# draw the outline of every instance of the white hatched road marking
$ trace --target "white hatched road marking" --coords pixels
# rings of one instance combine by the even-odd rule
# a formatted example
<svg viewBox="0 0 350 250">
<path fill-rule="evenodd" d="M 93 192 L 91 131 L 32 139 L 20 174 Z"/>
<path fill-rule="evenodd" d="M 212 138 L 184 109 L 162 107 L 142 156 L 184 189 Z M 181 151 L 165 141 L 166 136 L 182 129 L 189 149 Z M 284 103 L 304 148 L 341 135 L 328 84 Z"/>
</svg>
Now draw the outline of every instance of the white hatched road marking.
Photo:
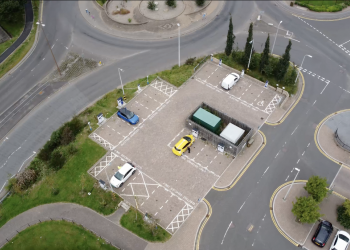
<svg viewBox="0 0 350 250">
<path fill-rule="evenodd" d="M 113 152 L 110 152 L 110 153 L 106 155 L 106 157 L 102 160 L 91 170 L 90 170 L 89 174 L 96 178 L 98 174 L 99 175 L 117 156 L 118 155 Z"/>
<path fill-rule="evenodd" d="M 113 145 L 103 138 L 97 134 L 95 133 L 93 133 L 89 135 L 89 137 L 96 141 L 100 144 L 106 148 L 110 149 L 111 151 L 114 147 L 114 145 Z"/>
<path fill-rule="evenodd" d="M 271 114 L 279 103 L 281 101 L 282 97 L 276 94 L 272 100 L 267 106 L 264 111 L 266 113 Z"/>
<path fill-rule="evenodd" d="M 174 86 L 172 86 L 164 81 L 160 78 L 158 76 L 158 79 L 154 81 L 151 85 L 151 86 L 165 94 L 170 97 L 177 92 L 177 91 Z"/>
<path fill-rule="evenodd" d="M 193 207 L 190 205 L 186 203 L 185 205 L 177 215 L 172 221 L 166 228 L 167 230 L 171 230 L 173 232 L 179 228 L 188 217 L 191 213 L 193 211 Z"/>
</svg>

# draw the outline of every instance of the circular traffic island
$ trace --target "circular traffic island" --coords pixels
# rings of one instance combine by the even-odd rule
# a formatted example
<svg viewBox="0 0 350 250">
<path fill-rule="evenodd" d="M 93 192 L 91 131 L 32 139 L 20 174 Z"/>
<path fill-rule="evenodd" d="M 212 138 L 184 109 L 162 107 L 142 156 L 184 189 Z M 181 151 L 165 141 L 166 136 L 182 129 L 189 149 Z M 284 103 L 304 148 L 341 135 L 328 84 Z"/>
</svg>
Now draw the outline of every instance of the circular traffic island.
<svg viewBox="0 0 350 250">
<path fill-rule="evenodd" d="M 166 1 L 154 1 L 155 6 L 156 6 L 154 10 L 149 9 L 148 7 L 149 1 L 147 0 L 142 0 L 139 6 L 139 10 L 142 15 L 148 19 L 160 21 L 172 19 L 177 17 L 181 15 L 184 11 L 186 7 L 185 3 L 182 1 L 176 1 L 176 7 L 171 7 L 166 4 Z"/>
</svg>

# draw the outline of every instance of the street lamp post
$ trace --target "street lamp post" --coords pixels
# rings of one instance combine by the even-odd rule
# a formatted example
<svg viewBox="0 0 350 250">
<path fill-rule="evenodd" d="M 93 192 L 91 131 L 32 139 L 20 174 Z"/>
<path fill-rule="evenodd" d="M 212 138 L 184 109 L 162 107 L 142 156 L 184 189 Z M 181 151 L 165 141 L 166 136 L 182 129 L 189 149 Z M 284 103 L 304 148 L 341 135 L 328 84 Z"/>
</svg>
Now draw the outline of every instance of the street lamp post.
<svg viewBox="0 0 350 250">
<path fill-rule="evenodd" d="M 119 68 L 118 67 L 119 77 L 120 75 L 120 80 L 122 88 L 124 100 L 125 100 L 125 95 L 123 87 L 122 79 L 121 76 L 120 71 L 124 72 L 124 70 Z"/>
<path fill-rule="evenodd" d="M 180 25 L 181 24 L 177 23 L 178 29 L 178 65 L 180 68 Z"/>
<path fill-rule="evenodd" d="M 310 57 L 311 58 L 313 57 L 310 55 L 304 55 L 300 68 L 302 68 L 303 63 L 306 56 Z M 296 78 L 295 81 L 296 82 L 298 78 L 300 70 L 298 70 L 298 73 Z"/>
<path fill-rule="evenodd" d="M 301 169 L 295 168 L 293 170 L 295 169 L 297 172 L 297 174 L 296 174 L 294 179 L 291 185 L 288 190 L 287 194 L 284 196 L 283 200 L 286 200 L 287 197 L 290 191 L 290 190 L 294 183 L 296 179 L 298 174 L 299 174 L 300 170 Z"/>
<path fill-rule="evenodd" d="M 254 44 L 254 39 L 248 43 L 252 44 L 250 55 L 248 64 L 247 71 L 249 70 L 250 60 L 251 62 L 252 51 Z"/>
<path fill-rule="evenodd" d="M 278 25 L 275 37 L 273 46 L 271 52 L 272 55 L 273 53 L 273 52 L 276 40 L 278 33 L 279 27 L 282 22 L 281 20 L 279 24 L 280 25 Z"/>
<path fill-rule="evenodd" d="M 36 22 L 36 24 L 41 26 L 42 30 L 48 45 L 54 60 L 58 71 L 60 75 L 61 77 L 62 75 L 60 69 L 55 58 L 53 53 L 49 42 L 47 38 L 43 28 L 46 25 L 44 24 L 40 21 L 38 22 Z"/>
</svg>

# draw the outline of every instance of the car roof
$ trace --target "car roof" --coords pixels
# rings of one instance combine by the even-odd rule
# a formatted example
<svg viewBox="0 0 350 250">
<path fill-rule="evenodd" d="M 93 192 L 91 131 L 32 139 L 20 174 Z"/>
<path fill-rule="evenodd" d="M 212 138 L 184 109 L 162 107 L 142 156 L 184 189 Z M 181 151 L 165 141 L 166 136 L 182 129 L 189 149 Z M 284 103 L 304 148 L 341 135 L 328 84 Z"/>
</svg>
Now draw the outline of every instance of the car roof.
<svg viewBox="0 0 350 250">
<path fill-rule="evenodd" d="M 235 73 L 232 73 L 228 75 L 224 80 L 224 82 L 229 81 L 235 80 L 235 79 L 239 78 L 239 75 Z"/>
<path fill-rule="evenodd" d="M 316 238 L 316 240 L 321 242 L 323 243 L 331 233 L 332 232 L 328 232 L 332 229 L 326 224 L 322 223 L 321 226 L 320 230 L 317 235 Z"/>
<path fill-rule="evenodd" d="M 125 163 L 118 171 L 120 174 L 125 175 L 127 171 L 131 169 L 132 167 L 129 163 Z"/>
<path fill-rule="evenodd" d="M 345 250 L 348 244 L 348 242 L 346 242 L 340 238 L 339 237 L 340 233 L 341 234 L 345 236 L 350 239 L 350 235 L 347 232 L 343 231 L 338 231 L 337 235 L 338 237 L 338 239 L 336 245 L 335 244 L 336 249 L 341 250 L 345 249 L 343 250 Z"/>
<path fill-rule="evenodd" d="M 175 147 L 179 148 L 177 149 L 182 149 L 184 146 L 185 145 L 189 142 L 183 138 L 182 138 L 178 141 L 179 142 L 175 144 Z"/>
</svg>

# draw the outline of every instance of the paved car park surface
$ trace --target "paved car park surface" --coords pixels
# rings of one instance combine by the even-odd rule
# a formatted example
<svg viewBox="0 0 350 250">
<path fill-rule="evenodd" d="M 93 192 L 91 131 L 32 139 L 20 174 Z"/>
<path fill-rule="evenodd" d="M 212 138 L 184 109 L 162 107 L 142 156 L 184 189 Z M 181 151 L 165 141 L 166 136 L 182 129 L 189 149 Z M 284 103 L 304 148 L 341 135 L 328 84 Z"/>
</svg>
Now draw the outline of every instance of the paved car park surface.
<svg viewBox="0 0 350 250">
<path fill-rule="evenodd" d="M 191 147 L 190 154 L 187 150 L 181 157 L 174 155 L 171 149 L 181 138 L 192 132 L 184 126 L 186 118 L 204 101 L 208 104 L 257 130 L 273 110 L 275 106 L 271 104 L 279 96 L 274 92 L 249 79 L 243 78 L 230 91 L 225 91 L 220 88 L 220 80 L 233 71 L 212 63 L 206 63 L 191 80 L 178 89 L 158 78 L 136 95 L 125 107 L 140 117 L 139 124 L 131 125 L 114 115 L 89 136 L 110 151 L 88 172 L 95 178 L 104 180 L 109 186 L 110 177 L 126 162 L 131 162 L 137 169 L 136 173 L 121 187 L 117 189 L 110 187 L 123 198 L 144 213 L 148 213 L 159 219 L 159 223 L 171 233 L 176 231 L 196 207 L 199 200 L 203 198 L 233 160 L 232 156 L 220 152 L 211 144 L 198 138 Z"/>
</svg>

